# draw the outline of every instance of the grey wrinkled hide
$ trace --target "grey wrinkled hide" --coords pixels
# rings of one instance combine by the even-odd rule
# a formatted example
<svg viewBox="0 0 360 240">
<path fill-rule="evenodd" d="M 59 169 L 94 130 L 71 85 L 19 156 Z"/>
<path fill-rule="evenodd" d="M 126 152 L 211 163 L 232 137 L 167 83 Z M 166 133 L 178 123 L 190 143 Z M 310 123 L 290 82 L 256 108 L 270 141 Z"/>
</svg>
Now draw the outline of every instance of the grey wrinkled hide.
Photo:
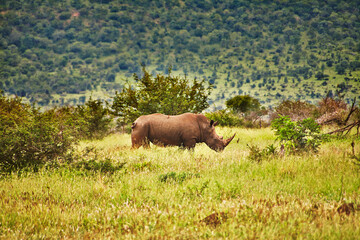
<svg viewBox="0 0 360 240">
<path fill-rule="evenodd" d="M 157 145 L 166 146 L 177 146 L 184 147 L 188 149 L 193 149 L 197 143 L 205 142 L 210 148 L 216 151 L 222 151 L 231 141 L 234 138 L 235 134 L 230 138 L 225 140 L 216 134 L 215 129 L 217 122 L 209 121 L 204 115 L 200 114 L 187 113 L 174 116 L 165 115 L 157 113 L 155 114 L 140 116 L 132 125 L 132 130 L 131 139 L 133 148 L 139 148 L 140 146 L 149 147 L 150 142 Z"/>
</svg>

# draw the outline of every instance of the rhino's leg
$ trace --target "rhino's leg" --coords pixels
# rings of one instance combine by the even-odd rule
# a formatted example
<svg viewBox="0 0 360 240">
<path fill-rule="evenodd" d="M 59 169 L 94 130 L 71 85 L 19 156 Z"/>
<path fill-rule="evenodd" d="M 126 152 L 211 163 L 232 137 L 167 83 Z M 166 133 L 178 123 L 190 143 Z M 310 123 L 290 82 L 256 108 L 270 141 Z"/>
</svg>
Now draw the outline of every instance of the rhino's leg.
<svg viewBox="0 0 360 240">
<path fill-rule="evenodd" d="M 196 140 L 194 139 L 188 139 L 190 140 L 185 140 L 183 143 L 183 147 L 190 150 L 190 149 L 194 149 L 194 148 L 196 144 Z"/>
<path fill-rule="evenodd" d="M 142 143 L 142 146 L 145 148 L 150 148 L 150 142 L 148 138 L 146 136 Z"/>
</svg>

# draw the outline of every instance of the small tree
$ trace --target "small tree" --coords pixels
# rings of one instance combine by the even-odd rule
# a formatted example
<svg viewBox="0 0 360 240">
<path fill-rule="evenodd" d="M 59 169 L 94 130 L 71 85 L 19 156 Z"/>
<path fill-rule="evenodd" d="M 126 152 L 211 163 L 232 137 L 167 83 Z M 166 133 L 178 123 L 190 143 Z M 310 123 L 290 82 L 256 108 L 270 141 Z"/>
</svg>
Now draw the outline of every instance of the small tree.
<svg viewBox="0 0 360 240">
<path fill-rule="evenodd" d="M 320 127 L 313 119 L 309 118 L 296 122 L 291 120 L 289 116 L 281 116 L 274 120 L 271 125 L 274 131 L 278 141 L 284 142 L 285 146 L 290 152 L 294 153 L 298 152 L 311 151 L 316 152 L 322 141 L 323 136 L 320 132 Z"/>
<path fill-rule="evenodd" d="M 226 101 L 226 106 L 231 109 L 235 112 L 241 112 L 245 113 L 251 111 L 256 111 L 260 109 L 260 101 L 248 95 L 242 95 L 244 96 L 238 95 Z"/>
<path fill-rule="evenodd" d="M 135 73 L 133 78 L 136 82 L 136 86 L 130 86 L 126 87 L 120 92 L 116 92 L 112 107 L 116 115 L 121 117 L 122 124 L 126 124 L 133 121 L 141 115 L 156 113 L 156 112 L 165 114 L 174 115 L 189 112 L 200 112 L 209 106 L 207 100 L 212 88 L 212 86 L 205 87 L 205 80 L 199 81 L 194 79 L 191 84 L 185 76 L 185 78 L 175 77 L 171 76 L 171 68 L 169 68 L 169 74 L 165 76 L 159 74 L 155 77 L 154 77 L 146 71 L 145 67 L 143 67 L 143 77 L 139 78 Z"/>
<path fill-rule="evenodd" d="M 94 100 L 93 101 L 91 97 L 84 105 L 81 105 L 76 108 L 76 112 L 78 115 L 78 119 L 80 126 L 80 133 L 84 138 L 93 139 L 99 139 L 104 137 L 108 133 L 110 128 L 110 124 L 112 120 L 109 114 L 109 110 L 107 107 L 107 101 L 104 106 L 102 100 Z"/>
</svg>

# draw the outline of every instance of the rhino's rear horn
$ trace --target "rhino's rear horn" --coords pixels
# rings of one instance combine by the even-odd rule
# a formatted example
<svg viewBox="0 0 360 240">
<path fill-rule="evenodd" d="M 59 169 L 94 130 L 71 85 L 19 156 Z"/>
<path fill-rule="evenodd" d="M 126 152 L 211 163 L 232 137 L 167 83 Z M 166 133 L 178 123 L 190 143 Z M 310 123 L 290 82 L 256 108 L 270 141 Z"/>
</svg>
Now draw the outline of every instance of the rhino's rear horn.
<svg viewBox="0 0 360 240">
<path fill-rule="evenodd" d="M 233 136 L 225 140 L 224 139 L 225 147 L 232 141 L 236 134 L 236 132 Z"/>
</svg>

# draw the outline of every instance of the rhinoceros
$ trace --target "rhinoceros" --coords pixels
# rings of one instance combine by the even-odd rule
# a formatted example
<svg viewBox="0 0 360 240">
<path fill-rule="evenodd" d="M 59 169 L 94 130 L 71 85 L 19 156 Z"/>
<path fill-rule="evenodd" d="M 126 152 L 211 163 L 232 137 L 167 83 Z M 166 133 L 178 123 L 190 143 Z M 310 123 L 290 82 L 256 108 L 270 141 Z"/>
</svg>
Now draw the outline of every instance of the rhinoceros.
<svg viewBox="0 0 360 240">
<path fill-rule="evenodd" d="M 210 148 L 216 151 L 222 151 L 231 141 L 235 136 L 235 134 L 231 137 L 225 140 L 216 134 L 215 129 L 217 122 L 209 121 L 204 115 L 200 114 L 186 113 L 173 116 L 156 113 L 157 114 L 144 115 L 135 120 L 131 127 L 132 129 L 131 138 L 132 144 L 132 148 L 138 148 L 142 146 L 145 148 L 149 147 L 150 142 L 156 145 L 167 146 L 177 146 L 189 149 L 193 149 L 197 143 L 205 142 Z"/>
</svg>

